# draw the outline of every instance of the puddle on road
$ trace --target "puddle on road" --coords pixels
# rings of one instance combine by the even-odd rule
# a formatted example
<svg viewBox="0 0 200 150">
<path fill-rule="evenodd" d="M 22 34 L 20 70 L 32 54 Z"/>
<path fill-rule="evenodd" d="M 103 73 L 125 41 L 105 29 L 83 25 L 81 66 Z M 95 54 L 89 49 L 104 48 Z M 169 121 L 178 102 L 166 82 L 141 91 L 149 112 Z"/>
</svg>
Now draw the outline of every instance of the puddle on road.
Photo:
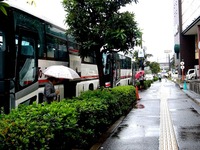
<svg viewBox="0 0 200 150">
<path fill-rule="evenodd" d="M 186 141 L 186 140 L 190 140 L 199 141 L 200 137 L 200 130 L 199 132 L 200 125 L 196 125 L 198 126 L 184 127 L 183 127 L 178 130 L 179 132 L 178 137 L 183 140 Z"/>
<path fill-rule="evenodd" d="M 195 114 L 193 115 L 199 116 L 199 112 L 195 109 L 193 108 L 186 108 L 189 110 L 193 113 Z M 181 110 L 185 110 L 182 108 L 178 108 L 180 109 L 170 109 L 170 112 L 180 111 Z"/>
<path fill-rule="evenodd" d="M 199 114 L 194 108 L 190 108 L 193 113 L 194 111 L 194 113 L 199 115 Z"/>
<path fill-rule="evenodd" d="M 123 129 L 126 127 L 128 127 L 128 124 L 124 124 L 118 127 L 116 132 L 111 136 L 113 137 L 117 138 L 115 137 L 119 138 L 118 134 L 119 136 L 119 134 L 122 130 Z"/>
<path fill-rule="evenodd" d="M 139 103 L 138 101 L 134 108 L 139 109 L 143 109 L 144 107 L 144 105 Z"/>
</svg>

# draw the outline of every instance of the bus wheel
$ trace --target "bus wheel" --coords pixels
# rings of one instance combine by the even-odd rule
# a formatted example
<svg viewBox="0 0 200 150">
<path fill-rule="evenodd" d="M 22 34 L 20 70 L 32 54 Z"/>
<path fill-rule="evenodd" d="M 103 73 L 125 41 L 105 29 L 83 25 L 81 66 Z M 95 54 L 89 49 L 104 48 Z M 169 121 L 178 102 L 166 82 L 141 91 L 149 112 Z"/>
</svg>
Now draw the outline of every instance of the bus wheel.
<svg viewBox="0 0 200 150">
<path fill-rule="evenodd" d="M 94 89 L 94 88 L 93 84 L 90 84 L 89 86 L 89 90 L 93 91 Z"/>
</svg>

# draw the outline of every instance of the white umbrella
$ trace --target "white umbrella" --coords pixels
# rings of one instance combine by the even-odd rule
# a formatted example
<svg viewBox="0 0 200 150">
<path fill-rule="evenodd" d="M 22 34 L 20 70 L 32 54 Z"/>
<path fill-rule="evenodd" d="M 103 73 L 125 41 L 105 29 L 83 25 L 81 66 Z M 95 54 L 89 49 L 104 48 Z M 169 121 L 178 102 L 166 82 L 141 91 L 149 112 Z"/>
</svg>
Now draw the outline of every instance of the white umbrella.
<svg viewBox="0 0 200 150">
<path fill-rule="evenodd" d="M 62 65 L 54 65 L 50 66 L 43 71 L 44 75 L 53 77 L 57 78 L 68 79 L 73 79 L 80 78 L 80 77 L 77 73 L 77 72 L 70 68 Z"/>
</svg>

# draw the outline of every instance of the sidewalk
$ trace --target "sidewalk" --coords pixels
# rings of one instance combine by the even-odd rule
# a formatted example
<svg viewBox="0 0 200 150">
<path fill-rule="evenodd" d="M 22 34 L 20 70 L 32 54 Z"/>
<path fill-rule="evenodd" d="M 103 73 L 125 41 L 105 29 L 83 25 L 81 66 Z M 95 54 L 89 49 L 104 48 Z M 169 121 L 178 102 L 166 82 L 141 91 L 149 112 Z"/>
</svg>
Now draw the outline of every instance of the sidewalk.
<svg viewBox="0 0 200 150">
<path fill-rule="evenodd" d="M 174 111 L 175 109 L 176 111 L 175 106 L 170 104 L 175 100 L 176 102 L 176 98 L 171 98 L 169 103 L 170 106 L 174 106 L 174 110 L 172 107 L 172 117 L 175 117 L 175 123 L 174 127 L 176 130 L 178 129 L 182 129 L 182 128 L 179 127 L 183 127 L 185 128 L 188 130 L 183 130 L 188 131 L 189 136 L 192 133 L 189 133 L 190 129 L 188 129 L 187 129 L 189 125 L 184 123 L 186 123 L 190 122 L 192 125 L 192 120 L 189 120 L 185 122 L 181 120 L 176 120 L 176 118 L 175 116 L 179 113 L 180 113 L 178 119 L 183 119 L 180 116 L 183 112 L 190 111 L 190 109 L 184 109 L 185 105 L 185 98 L 183 98 L 183 100 L 178 96 L 180 100 L 180 103 L 178 100 L 177 103 L 178 104 L 177 108 L 182 108 L 181 110 L 177 109 L 176 114 Z M 125 125 L 127 120 L 128 119 L 124 120 L 126 116 L 122 117 L 107 131 L 107 132 L 103 134 L 98 142 L 89 149 L 92 150 L 97 150 L 104 149 L 104 147 L 101 147 L 104 142 L 110 135 L 114 133 L 117 128 L 119 127 L 122 122 L 126 122 Z M 188 89 L 190 88 L 182 88 L 184 87 L 183 83 L 181 84 L 174 82 L 176 86 L 180 88 L 186 95 L 186 98 L 188 95 L 188 99 L 190 99 L 195 102 L 199 107 L 200 105 L 200 95 L 190 90 Z M 139 115 L 138 117 L 136 112 L 134 112 L 132 117 L 133 118 L 145 118 L 144 116 L 149 117 L 145 115 L 145 114 L 149 114 L 150 116 L 152 121 L 152 116 L 156 117 L 155 116 L 155 115 L 150 115 L 151 114 L 149 111 L 148 113 L 144 111 L 144 109 L 139 109 L 136 111 L 140 111 Z M 147 106 L 146 102 L 147 103 L 157 102 L 156 101 L 156 100 L 151 101 L 149 98 L 145 98 L 143 94 L 143 98 L 142 99 L 144 104 L 145 101 L 145 106 Z M 187 142 L 183 141 L 184 140 L 179 138 L 181 137 L 178 137 L 179 146 L 181 147 L 183 144 L 183 147 L 185 146 L 184 144 L 188 142 L 186 139 Z M 182 116 L 185 117 L 192 119 L 194 117 L 187 116 L 186 114 Z M 138 124 L 140 123 L 141 120 L 140 120 L 133 121 Z M 181 133 L 179 130 L 175 132 L 177 132 L 177 133 Z M 145 111 L 146 110 L 149 108 L 147 107 L 145 107 Z M 144 112 L 144 115 L 142 115 L 142 111 Z M 138 128 L 142 126 L 135 126 Z M 140 135 L 143 139 L 144 140 L 145 138 Z M 150 92 L 151 93 L 149 96 L 152 96 L 152 93 Z M 125 128 L 131 127 L 130 125 Z M 199 119 L 194 119 L 194 121 L 197 120 Z M 134 123 L 131 124 L 133 127 Z M 150 107 L 154 106 L 155 108 L 155 105 L 153 105 Z M 165 116 L 162 118 L 166 118 Z M 156 133 L 155 131 L 152 133 Z M 142 91 L 141 95 L 143 93 Z M 166 123 L 163 124 L 166 125 Z M 192 142 L 192 141 L 188 141 L 190 142 Z M 197 146 L 196 142 L 194 145 L 196 144 Z M 162 107 L 165 108 L 167 107 Z M 136 116 L 136 117 L 133 117 L 134 116 Z M 147 126 L 150 124 L 146 125 Z M 148 138 L 150 137 L 145 137 Z M 147 96 L 149 95 L 145 95 Z M 128 118 L 130 118 L 129 116 Z M 138 122 L 136 121 L 140 121 Z M 143 120 L 142 122 L 144 122 Z M 195 122 L 194 125 L 195 126 Z M 121 126 L 123 126 L 122 124 Z M 195 129 L 197 128 L 193 128 Z M 186 133 L 185 131 L 184 133 Z M 163 135 L 165 135 L 164 133 Z M 132 141 L 134 141 L 133 139 Z M 156 146 L 158 146 L 157 144 Z M 195 149 L 194 147 L 193 149 Z M 148 100 L 145 100 L 146 99 Z M 155 112 L 155 109 L 154 110 Z M 130 132 L 131 134 L 131 131 Z M 155 146 L 155 143 L 154 144 Z"/>
<path fill-rule="evenodd" d="M 176 82 L 176 83 L 180 88 L 180 90 L 181 88 L 183 92 L 187 94 L 186 95 L 190 98 L 197 104 L 200 106 L 200 95 L 196 93 L 193 91 L 191 91 L 187 86 L 187 89 L 182 88 L 184 87 L 184 83 L 180 83 L 180 84 Z"/>
</svg>

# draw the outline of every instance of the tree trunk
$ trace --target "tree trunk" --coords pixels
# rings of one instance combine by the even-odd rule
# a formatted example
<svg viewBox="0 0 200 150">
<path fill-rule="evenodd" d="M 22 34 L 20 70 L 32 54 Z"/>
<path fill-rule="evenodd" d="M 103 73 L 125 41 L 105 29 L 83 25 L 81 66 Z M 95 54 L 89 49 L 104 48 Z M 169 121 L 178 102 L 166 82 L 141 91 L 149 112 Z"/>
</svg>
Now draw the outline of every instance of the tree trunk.
<svg viewBox="0 0 200 150">
<path fill-rule="evenodd" d="M 100 88 L 101 87 L 105 87 L 105 82 L 103 70 L 104 67 L 102 61 L 102 56 L 100 52 L 100 49 L 96 49 L 95 53 L 96 55 L 96 61 L 98 69 L 99 79 Z"/>
</svg>

